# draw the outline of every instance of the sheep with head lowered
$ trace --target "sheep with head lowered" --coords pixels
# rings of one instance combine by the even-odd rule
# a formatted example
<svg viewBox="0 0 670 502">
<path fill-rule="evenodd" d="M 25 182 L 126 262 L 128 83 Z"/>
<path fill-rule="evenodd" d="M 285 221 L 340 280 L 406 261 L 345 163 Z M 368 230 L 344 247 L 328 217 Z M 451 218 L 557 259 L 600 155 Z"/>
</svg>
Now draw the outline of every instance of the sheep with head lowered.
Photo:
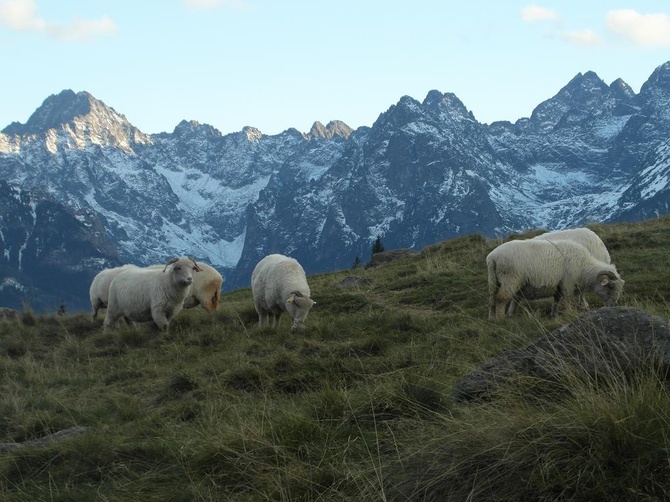
<svg viewBox="0 0 670 502">
<path fill-rule="evenodd" d="M 516 298 L 520 296 L 530 299 L 553 297 L 555 301 L 552 310 L 552 314 L 557 314 L 559 309 L 571 302 L 575 291 L 582 293 L 590 291 L 596 294 L 606 306 L 616 305 L 625 283 L 618 273 L 614 265 L 598 260 L 583 246 L 573 241 L 565 240 L 552 241 L 537 239 L 508 241 L 495 248 L 486 258 L 489 292 L 489 319 L 500 318 L 506 314 L 511 315 L 508 309 L 509 304 Z"/>
<path fill-rule="evenodd" d="M 92 321 L 96 320 L 100 309 L 107 308 L 109 292 L 109 286 L 118 273 L 130 267 L 135 267 L 135 265 L 128 264 L 122 266 L 104 269 L 95 276 L 92 281 L 89 290 L 90 301 L 92 309 Z"/>
<path fill-rule="evenodd" d="M 122 317 L 131 322 L 145 322 L 152 321 L 162 330 L 167 330 L 170 322 L 181 310 L 185 299 L 190 293 L 191 285 L 193 281 L 193 272 L 198 273 L 200 269 L 191 257 L 180 257 L 169 260 L 163 269 L 148 267 L 149 268 L 130 267 L 118 273 L 110 283 L 106 318 L 104 324 L 104 329 L 113 329 L 118 319 Z"/>
<path fill-rule="evenodd" d="M 611 263 L 611 258 L 608 250 L 601 238 L 593 231 L 585 227 L 571 229 L 559 230 L 544 233 L 534 237 L 533 239 L 538 240 L 556 241 L 557 240 L 568 240 L 576 242 L 584 246 L 591 254 L 596 259 L 606 263 Z M 583 293 L 579 291 L 577 303 L 582 310 L 588 310 L 589 306 Z M 509 303 L 508 311 L 508 315 L 512 315 L 518 302 L 515 300 Z"/>
<path fill-rule="evenodd" d="M 259 327 L 267 326 L 278 327 L 281 314 L 286 311 L 293 320 L 292 329 L 304 327 L 304 323 L 310 310 L 315 303 L 310 297 L 310 290 L 303 267 L 294 259 L 280 254 L 271 254 L 260 260 L 253 271 L 251 279 L 252 294 L 255 307 L 259 317 Z"/>
<path fill-rule="evenodd" d="M 190 295 L 185 298 L 183 307 L 188 309 L 200 306 L 208 312 L 212 312 L 216 310 L 220 299 L 221 289 L 223 282 L 223 277 L 215 268 L 200 261 L 195 262 L 201 272 L 194 274 Z M 163 268 L 163 265 L 152 265 L 148 268 Z"/>
</svg>

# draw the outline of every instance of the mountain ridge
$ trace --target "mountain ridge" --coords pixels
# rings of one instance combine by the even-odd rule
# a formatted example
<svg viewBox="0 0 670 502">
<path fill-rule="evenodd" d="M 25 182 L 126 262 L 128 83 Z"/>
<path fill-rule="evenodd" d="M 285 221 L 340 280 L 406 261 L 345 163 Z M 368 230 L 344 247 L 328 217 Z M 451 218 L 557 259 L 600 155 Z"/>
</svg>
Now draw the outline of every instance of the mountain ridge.
<svg viewBox="0 0 670 502">
<path fill-rule="evenodd" d="M 290 128 L 277 135 L 266 135 L 252 126 L 227 134 L 195 120 L 182 120 L 171 133 L 145 134 L 112 109 L 86 92 L 65 91 L 46 99 L 24 125 L 14 122 L 0 132 L 0 179 L 31 189 L 41 188 L 68 209 L 92 211 L 103 225 L 107 238 L 118 247 L 120 260 L 140 264 L 162 262 L 171 255 L 189 254 L 215 265 L 226 277 L 225 288 L 246 287 L 253 265 L 266 254 L 278 251 L 298 258 L 309 273 L 345 268 L 368 254 L 373 241 L 380 235 L 386 248 L 420 247 L 459 235 L 480 233 L 490 237 L 537 228 L 556 229 L 596 222 L 640 219 L 667 212 L 670 120 L 670 61 L 656 68 L 637 94 L 620 78 L 607 85 L 594 71 L 578 73 L 552 97 L 538 104 L 529 118 L 481 124 L 455 94 L 431 89 L 422 101 L 405 95 L 380 114 L 372 125 L 353 130 L 341 121 L 315 122 L 307 134 Z"/>
</svg>

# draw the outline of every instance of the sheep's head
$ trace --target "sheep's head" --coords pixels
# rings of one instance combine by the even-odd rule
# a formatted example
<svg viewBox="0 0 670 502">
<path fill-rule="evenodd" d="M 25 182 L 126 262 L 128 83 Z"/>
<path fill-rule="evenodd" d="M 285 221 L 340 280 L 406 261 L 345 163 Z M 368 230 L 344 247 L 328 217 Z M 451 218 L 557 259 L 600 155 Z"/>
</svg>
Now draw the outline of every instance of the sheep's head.
<svg viewBox="0 0 670 502">
<path fill-rule="evenodd" d="M 312 306 L 316 303 L 310 297 L 305 295 L 298 291 L 294 291 L 287 299 L 285 303 L 286 311 L 293 320 L 292 329 L 304 327 L 304 323 Z"/>
<path fill-rule="evenodd" d="M 609 271 L 604 271 L 598 274 L 597 284 L 594 291 L 602 300 L 606 307 L 616 306 L 624 288 L 625 282 L 618 273 Z"/>
<path fill-rule="evenodd" d="M 172 276 L 172 281 L 182 287 L 187 287 L 191 285 L 193 281 L 193 272 L 200 270 L 191 258 L 183 257 L 181 258 L 173 258 L 167 262 L 163 271 L 165 273 L 167 270 Z"/>
</svg>

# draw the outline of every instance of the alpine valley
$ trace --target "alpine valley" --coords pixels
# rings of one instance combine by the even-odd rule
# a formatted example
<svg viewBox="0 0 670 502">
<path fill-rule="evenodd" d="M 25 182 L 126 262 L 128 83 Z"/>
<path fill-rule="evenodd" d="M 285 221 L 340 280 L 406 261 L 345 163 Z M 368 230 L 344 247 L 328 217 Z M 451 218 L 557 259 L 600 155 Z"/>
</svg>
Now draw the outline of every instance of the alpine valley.
<svg viewBox="0 0 670 502">
<path fill-rule="evenodd" d="M 378 235 L 387 249 L 415 248 L 474 232 L 491 238 L 534 228 L 557 229 L 588 224 L 643 220 L 670 212 L 670 64 L 658 66 L 636 94 L 621 78 L 608 85 L 591 71 L 578 74 L 551 98 L 539 104 L 529 118 L 482 125 L 455 95 L 431 90 L 422 102 L 404 95 L 370 126 L 353 130 L 342 122 L 316 123 L 307 134 L 291 128 L 277 135 L 266 135 L 251 126 L 227 135 L 196 121 L 181 121 L 171 133 L 145 134 L 128 122 L 124 116 L 86 92 L 63 91 L 47 98 L 25 123 L 13 122 L 0 132 L 0 305 L 19 308 L 26 303 L 40 312 L 54 310 L 64 301 L 69 310 L 87 310 L 89 281 L 103 268 L 129 262 L 141 265 L 164 262 L 174 255 L 189 255 L 214 265 L 225 277 L 224 290 L 249 286 L 251 269 L 265 254 L 279 252 L 298 258 L 308 274 L 350 268 L 357 258 L 365 262 Z"/>
</svg>

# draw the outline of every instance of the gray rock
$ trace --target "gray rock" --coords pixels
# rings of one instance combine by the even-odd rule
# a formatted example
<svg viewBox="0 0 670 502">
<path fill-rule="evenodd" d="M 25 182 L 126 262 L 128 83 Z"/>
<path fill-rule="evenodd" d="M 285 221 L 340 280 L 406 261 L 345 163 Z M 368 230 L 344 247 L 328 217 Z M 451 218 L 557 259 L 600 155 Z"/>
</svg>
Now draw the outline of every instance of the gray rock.
<svg viewBox="0 0 670 502">
<path fill-rule="evenodd" d="M 341 281 L 340 286 L 346 288 L 358 287 L 362 286 L 366 286 L 371 284 L 370 280 L 364 277 L 356 276 L 347 276 Z"/>
<path fill-rule="evenodd" d="M 4 443 L 0 443 L 0 452 L 11 451 L 27 447 L 44 447 L 49 445 L 53 442 L 58 441 L 83 434 L 87 432 L 89 428 L 82 426 L 73 426 L 75 427 L 68 428 L 40 438 L 30 440 L 20 443 L 10 442 Z"/>
<path fill-rule="evenodd" d="M 533 343 L 521 349 L 503 352 L 463 378 L 455 385 L 452 395 L 456 401 L 466 401 L 493 397 L 500 386 L 520 377 L 534 377 L 548 382 L 557 381 L 567 375 L 585 374 L 594 377 L 605 378 L 609 375 L 624 375 L 655 366 L 666 378 L 670 377 L 670 319 L 649 314 L 639 309 L 628 307 L 605 307 L 587 313 L 576 320 L 557 329 Z"/>
</svg>

